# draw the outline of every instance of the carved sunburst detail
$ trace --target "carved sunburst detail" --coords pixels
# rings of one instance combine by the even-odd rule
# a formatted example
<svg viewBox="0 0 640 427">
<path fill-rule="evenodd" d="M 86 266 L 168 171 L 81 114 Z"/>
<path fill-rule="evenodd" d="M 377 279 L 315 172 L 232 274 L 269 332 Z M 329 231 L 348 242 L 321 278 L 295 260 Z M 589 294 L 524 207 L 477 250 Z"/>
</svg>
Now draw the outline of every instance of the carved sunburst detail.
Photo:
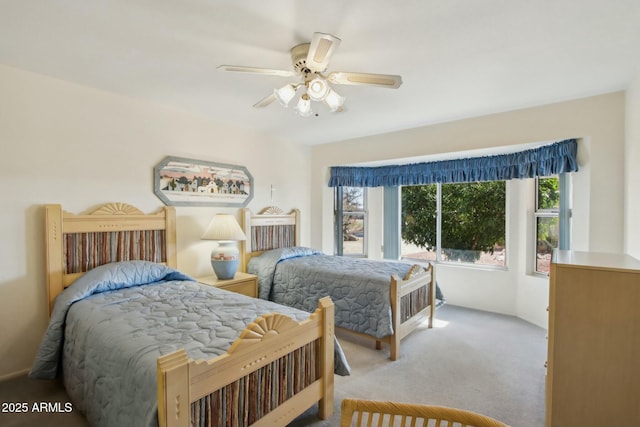
<svg viewBox="0 0 640 427">
<path fill-rule="evenodd" d="M 245 346 L 258 343 L 264 340 L 277 335 L 292 328 L 299 326 L 298 322 L 287 316 L 276 313 L 270 313 L 258 318 L 253 322 L 243 331 L 238 339 L 228 351 L 230 353 Z"/>
<path fill-rule="evenodd" d="M 285 214 L 283 210 L 276 206 L 270 206 L 265 208 L 258 214 L 263 215 L 280 215 Z"/>
<path fill-rule="evenodd" d="M 415 264 L 411 266 L 411 267 L 404 277 L 404 280 L 408 280 L 409 279 L 413 276 L 417 274 L 422 271 L 423 271 L 423 268 L 416 264 Z"/>
<path fill-rule="evenodd" d="M 118 203 L 111 203 L 105 204 L 100 207 L 91 213 L 93 215 L 139 215 L 144 213 L 134 206 L 126 203 L 116 202 Z"/>
</svg>

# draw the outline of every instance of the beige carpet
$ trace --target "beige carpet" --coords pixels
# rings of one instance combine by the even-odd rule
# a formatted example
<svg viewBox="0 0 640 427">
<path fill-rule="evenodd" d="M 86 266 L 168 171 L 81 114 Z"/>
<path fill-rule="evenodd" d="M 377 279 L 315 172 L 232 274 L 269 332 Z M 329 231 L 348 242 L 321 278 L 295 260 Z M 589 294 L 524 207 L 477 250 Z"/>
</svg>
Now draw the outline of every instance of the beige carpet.
<svg viewBox="0 0 640 427">
<path fill-rule="evenodd" d="M 373 342 L 348 335 L 339 335 L 352 368 L 352 376 L 335 378 L 335 414 L 331 419 L 323 421 L 316 419 L 315 410 L 310 410 L 292 423 L 289 427 L 312 426 L 339 426 L 339 407 L 341 399 L 348 397 L 435 404 L 462 408 L 480 412 L 498 419 L 514 427 L 535 427 L 544 425 L 544 388 L 546 349 L 545 331 L 517 318 L 446 305 L 438 310 L 436 329 L 415 331 L 403 341 L 401 359 L 395 362 L 389 361 L 387 349 L 377 351 L 373 349 Z M 0 383 L 0 402 L 68 402 L 68 398 L 58 381 L 31 381 L 24 376 Z M 46 427 L 50 426 L 87 427 L 87 422 L 76 410 L 69 413 L 41 414 L 29 411 L 25 414 L 0 413 L 0 427 Z"/>
<path fill-rule="evenodd" d="M 438 310 L 436 327 L 431 330 L 418 330 L 403 340 L 401 360 L 390 362 L 385 351 L 374 351 L 371 343 L 341 335 L 341 342 L 352 368 L 352 376 L 335 378 L 336 415 L 327 421 L 319 421 L 312 412 L 296 420 L 290 427 L 311 426 L 339 426 L 339 403 L 345 397 L 433 404 L 473 410 L 498 419 L 514 427 L 544 427 L 544 392 L 546 349 L 545 330 L 514 317 L 446 305 Z"/>
</svg>

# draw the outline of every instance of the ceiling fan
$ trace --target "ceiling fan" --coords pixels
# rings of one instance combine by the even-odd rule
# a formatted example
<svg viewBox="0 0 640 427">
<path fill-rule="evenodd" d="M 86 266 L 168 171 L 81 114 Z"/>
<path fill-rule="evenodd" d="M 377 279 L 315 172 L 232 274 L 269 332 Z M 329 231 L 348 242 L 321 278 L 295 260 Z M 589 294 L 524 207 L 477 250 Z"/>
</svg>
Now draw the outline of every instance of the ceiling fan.
<svg viewBox="0 0 640 427">
<path fill-rule="evenodd" d="M 267 106 L 277 99 L 283 107 L 288 107 L 293 99 L 298 95 L 298 101 L 295 108 L 296 113 L 305 117 L 315 114 L 312 109 L 311 101 L 324 102 L 332 112 L 342 111 L 345 98 L 333 90 L 330 84 L 343 85 L 360 85 L 393 88 L 398 88 L 402 83 L 401 76 L 393 75 L 336 71 L 325 74 L 330 60 L 342 40 L 332 35 L 316 32 L 309 43 L 300 44 L 290 49 L 290 53 L 293 66 L 293 70 L 284 70 L 232 65 L 221 65 L 217 68 L 222 71 L 247 73 L 296 78 L 297 81 L 276 89 L 270 94 L 256 103 L 254 107 L 259 108 Z"/>
</svg>

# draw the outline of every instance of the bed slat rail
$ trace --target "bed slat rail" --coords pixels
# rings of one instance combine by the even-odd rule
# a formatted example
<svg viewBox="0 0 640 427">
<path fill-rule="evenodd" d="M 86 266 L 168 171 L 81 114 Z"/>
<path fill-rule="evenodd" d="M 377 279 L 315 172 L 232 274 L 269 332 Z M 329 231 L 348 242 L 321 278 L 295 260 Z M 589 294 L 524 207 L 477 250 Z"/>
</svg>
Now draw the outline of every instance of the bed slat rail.
<svg viewBox="0 0 640 427">
<path fill-rule="evenodd" d="M 313 341 L 229 384 L 191 403 L 191 415 L 192 425 L 199 427 L 207 427 L 211 425 L 230 426 L 252 425 L 256 422 L 305 389 L 318 381 L 317 360 L 317 342 Z"/>
<path fill-rule="evenodd" d="M 406 277 L 400 289 L 400 296 L 401 300 L 400 307 L 400 320 L 402 324 L 419 313 L 432 304 L 432 299 L 431 290 L 434 289 L 433 272 L 433 265 L 431 263 L 425 268 L 418 265 L 414 265 Z M 423 278 L 427 277 L 427 284 L 426 287 Z"/>
<path fill-rule="evenodd" d="M 65 231 L 64 238 L 64 269 L 65 274 L 86 272 L 98 266 L 113 262 L 132 260 L 144 260 L 159 263 L 166 262 L 165 239 L 165 231 L 155 230 L 104 232 L 69 233 Z"/>
</svg>

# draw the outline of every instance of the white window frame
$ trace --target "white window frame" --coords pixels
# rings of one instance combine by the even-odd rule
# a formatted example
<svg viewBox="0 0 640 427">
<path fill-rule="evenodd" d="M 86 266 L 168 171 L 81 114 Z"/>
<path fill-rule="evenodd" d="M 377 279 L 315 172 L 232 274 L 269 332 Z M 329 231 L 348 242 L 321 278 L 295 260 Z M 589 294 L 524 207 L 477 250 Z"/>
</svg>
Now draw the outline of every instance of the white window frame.
<svg viewBox="0 0 640 427">
<path fill-rule="evenodd" d="M 558 244 L 557 249 L 570 249 L 570 217 L 571 219 L 570 196 L 570 176 L 566 173 L 561 174 L 535 178 L 534 191 L 533 233 L 532 246 L 532 273 L 537 276 L 548 277 L 549 272 L 537 271 L 538 264 L 537 260 L 538 252 L 538 218 L 558 218 L 559 229 Z M 558 179 L 559 203 L 558 208 L 550 209 L 539 209 L 539 180 L 542 178 L 552 178 L 555 177 Z"/>
</svg>

